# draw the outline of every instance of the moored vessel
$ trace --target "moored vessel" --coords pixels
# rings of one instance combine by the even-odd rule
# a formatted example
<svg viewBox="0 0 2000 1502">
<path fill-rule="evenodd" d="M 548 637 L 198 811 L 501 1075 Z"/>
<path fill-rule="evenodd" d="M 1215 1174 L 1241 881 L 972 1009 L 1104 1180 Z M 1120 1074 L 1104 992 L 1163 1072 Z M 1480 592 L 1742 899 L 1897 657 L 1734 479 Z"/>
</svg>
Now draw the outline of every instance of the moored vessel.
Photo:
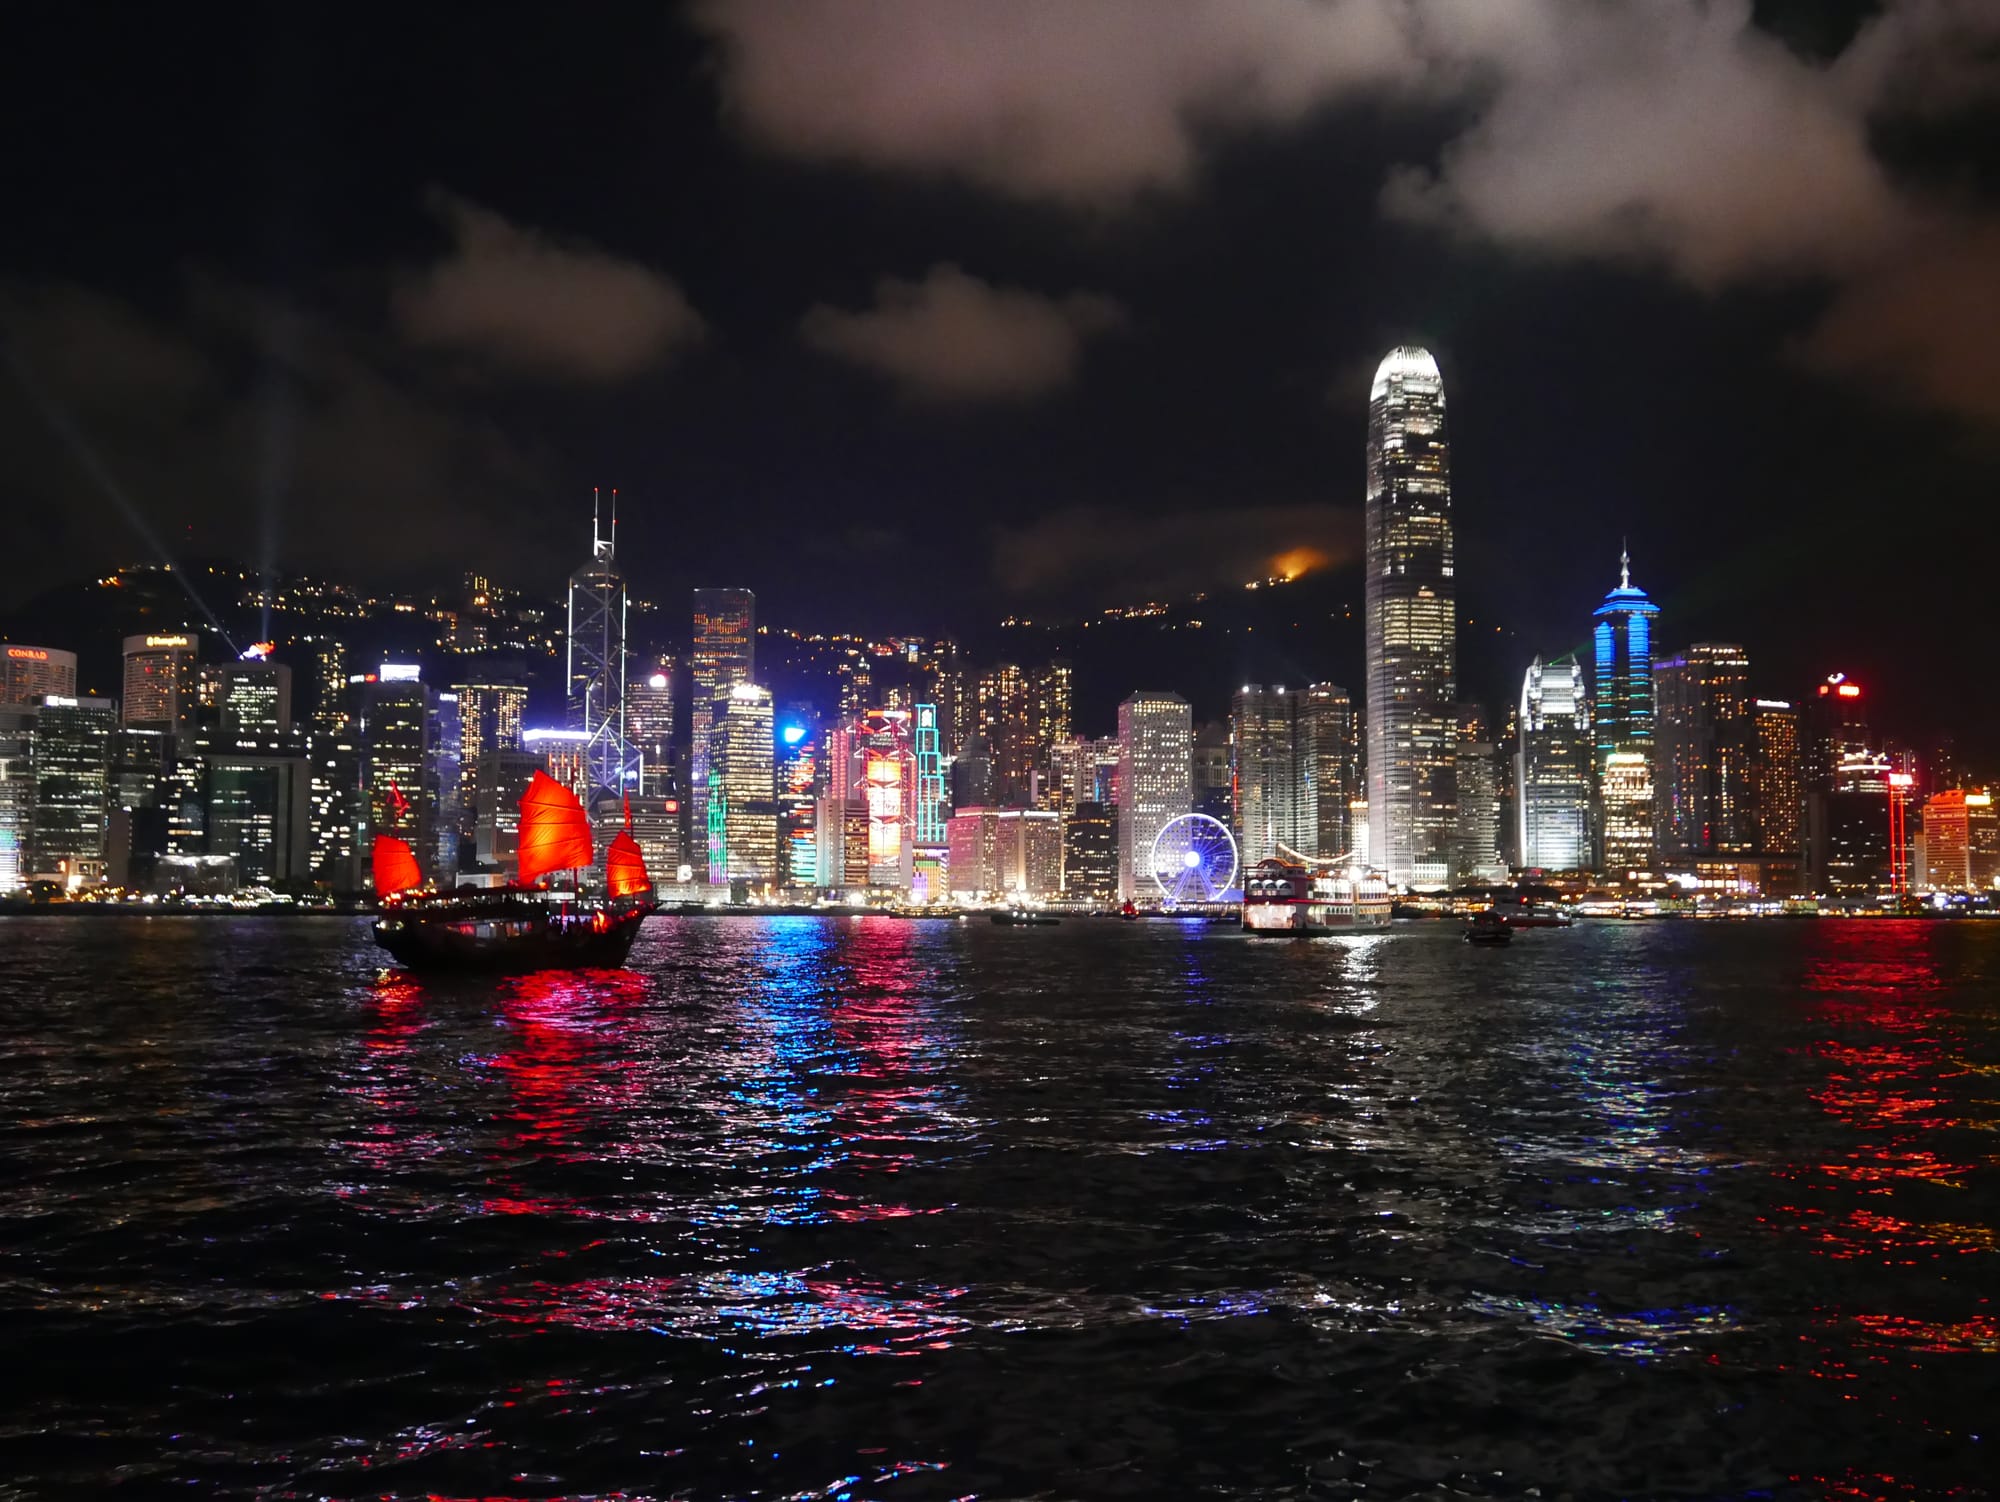
<svg viewBox="0 0 2000 1502">
<path fill-rule="evenodd" d="M 1488 910 L 1510 928 L 1567 928 L 1574 924 L 1574 915 L 1570 909 L 1557 902 L 1539 900 L 1530 894 L 1516 891 L 1499 897 Z"/>
<path fill-rule="evenodd" d="M 400 963 L 414 969 L 521 971 L 555 968 L 614 968 L 623 964 L 645 918 L 657 906 L 644 858 L 627 824 L 606 849 L 606 892 L 587 895 L 574 887 L 573 873 L 595 862 L 589 820 L 573 792 L 538 770 L 520 801 L 521 820 L 515 881 L 498 888 L 468 887 L 442 892 L 423 889 L 418 864 L 408 844 L 394 835 L 377 835 L 372 858 L 381 913 L 374 926 L 375 941 Z M 553 886 L 548 878 L 565 871 L 572 873 L 570 886 Z"/>
<path fill-rule="evenodd" d="M 1258 862 L 1243 882 L 1243 927 L 1246 932 L 1266 936 L 1319 936 L 1388 926 L 1392 910 L 1391 895 L 1385 878 L 1357 867 L 1317 865 L 1274 857 Z"/>
</svg>

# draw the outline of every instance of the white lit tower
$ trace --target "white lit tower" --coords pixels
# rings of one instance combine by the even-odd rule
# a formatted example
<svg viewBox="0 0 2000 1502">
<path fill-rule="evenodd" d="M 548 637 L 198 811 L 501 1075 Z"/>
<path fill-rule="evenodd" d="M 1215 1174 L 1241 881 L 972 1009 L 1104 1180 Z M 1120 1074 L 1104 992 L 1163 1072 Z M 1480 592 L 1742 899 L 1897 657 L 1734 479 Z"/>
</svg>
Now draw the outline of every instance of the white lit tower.
<svg viewBox="0 0 2000 1502">
<path fill-rule="evenodd" d="M 568 601 L 567 676 L 569 727 L 585 733 L 584 756 L 591 801 L 620 798 L 637 787 L 637 755 L 628 742 L 626 728 L 626 590 L 616 564 L 617 491 L 613 489 L 609 532 L 601 528 L 601 507 L 594 491 L 592 557 L 570 577 Z"/>
<path fill-rule="evenodd" d="M 1439 369 L 1428 351 L 1408 346 L 1390 351 L 1376 371 L 1370 394 L 1365 518 L 1366 570 L 1367 765 L 1371 858 L 1394 886 L 1442 887 L 1449 880 L 1455 795 L 1455 584 L 1445 400 Z"/>
</svg>

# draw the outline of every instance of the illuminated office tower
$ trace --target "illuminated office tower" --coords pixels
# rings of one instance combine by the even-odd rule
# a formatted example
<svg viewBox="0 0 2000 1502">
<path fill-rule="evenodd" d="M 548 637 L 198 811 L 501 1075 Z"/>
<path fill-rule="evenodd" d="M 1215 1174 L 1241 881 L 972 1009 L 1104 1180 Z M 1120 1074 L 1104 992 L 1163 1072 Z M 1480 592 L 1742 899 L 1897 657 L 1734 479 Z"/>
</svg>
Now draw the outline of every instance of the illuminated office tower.
<svg viewBox="0 0 2000 1502">
<path fill-rule="evenodd" d="M 1753 768 L 1758 850 L 1766 855 L 1796 855 L 1801 852 L 1804 793 L 1802 777 L 1800 720 L 1796 707 L 1788 701 L 1759 699 L 1753 702 L 1751 717 L 1755 750 Z"/>
<path fill-rule="evenodd" d="M 437 790 L 432 771 L 436 731 L 436 692 L 421 681 L 416 665 L 384 663 L 373 681 L 361 681 L 356 711 L 361 790 L 365 816 L 362 828 L 364 849 L 375 834 L 391 834 L 409 843 L 426 877 L 436 874 Z"/>
<path fill-rule="evenodd" d="M 123 646 L 122 724 L 129 727 L 157 729 L 176 736 L 193 730 L 197 717 L 199 636 L 192 632 L 127 636 Z"/>
<path fill-rule="evenodd" d="M 636 785 L 635 757 L 626 737 L 626 589 L 616 563 L 617 493 L 614 489 L 609 532 L 602 531 L 594 509 L 592 557 L 569 578 L 566 677 L 570 728 L 585 731 L 589 792 L 583 799 L 587 807 L 603 799 L 619 800 Z"/>
<path fill-rule="evenodd" d="M 114 730 L 117 726 L 117 705 L 105 698 L 48 695 L 41 702 L 33 733 L 32 774 L 34 784 L 29 875 L 74 883 L 101 878 L 106 849 L 108 795 Z"/>
<path fill-rule="evenodd" d="M 820 862 L 824 870 L 841 870 L 844 883 L 907 892 L 913 876 L 916 844 L 918 773 L 910 711 L 874 709 L 836 728 L 829 736 Z M 857 834 L 866 843 L 863 852 L 850 848 Z M 865 816 L 857 823 L 853 816 L 858 809 Z"/>
<path fill-rule="evenodd" d="M 1449 878 L 1455 744 L 1451 709 L 1455 700 L 1455 590 L 1445 398 L 1436 361 L 1422 348 L 1400 347 L 1380 362 L 1370 392 L 1365 526 L 1368 783 L 1372 865 L 1383 870 L 1392 886 L 1442 887 Z"/>
<path fill-rule="evenodd" d="M 1594 612 L 1592 725 L 1603 871 L 1614 880 L 1651 867 L 1655 858 L 1654 763 L 1656 722 L 1652 642 L 1658 607 L 1630 581 L 1629 554 L 1621 556 L 1621 580 Z"/>
<path fill-rule="evenodd" d="M 1116 898 L 1118 879 L 1117 808 L 1111 801 L 1091 799 L 1075 802 L 1063 815 L 1062 833 L 1063 861 L 1062 895 L 1072 900 L 1106 904 Z"/>
<path fill-rule="evenodd" d="M 1016 664 L 1001 664 L 981 674 L 977 682 L 979 733 L 986 744 L 992 762 L 993 788 L 992 800 L 997 806 L 1024 807 L 1032 802 L 1035 777 L 1034 697 L 1029 675 Z"/>
<path fill-rule="evenodd" d="M 1234 829 L 1236 804 L 1233 777 L 1234 752 L 1229 725 L 1225 722 L 1204 722 L 1195 728 L 1191 750 L 1193 811 L 1205 814 Z M 1115 737 L 1100 743 L 1109 748 L 1114 773 L 1118 750 Z M 1099 801 L 1110 801 L 1113 795 L 1109 783 L 1100 783 Z M 1083 802 L 1089 795 L 1079 791 L 1076 798 Z"/>
<path fill-rule="evenodd" d="M 693 590 L 693 631 L 690 664 L 692 688 L 691 717 L 690 803 L 697 844 L 705 837 L 709 787 L 709 732 L 716 715 L 716 700 L 727 698 L 732 688 L 755 680 L 755 596 L 751 590 L 734 588 L 705 588 Z"/>
<path fill-rule="evenodd" d="M 248 660 L 221 665 L 218 670 L 217 706 L 223 736 L 269 736 L 285 734 L 292 729 L 292 671 L 289 666 L 267 660 Z"/>
<path fill-rule="evenodd" d="M 40 706 L 0 705 L 0 895 L 17 890 L 25 883 L 30 850 L 35 790 L 32 759 L 34 726 Z"/>
<path fill-rule="evenodd" d="M 1545 662 L 1537 656 L 1526 674 L 1517 720 L 1519 740 L 1515 766 L 1519 856 L 1522 868 L 1555 871 L 1586 870 L 1592 861 L 1590 832 L 1592 765 L 1589 706 L 1582 667 L 1572 655 Z"/>
<path fill-rule="evenodd" d="M 1804 706 L 1800 752 L 1802 781 L 1807 794 L 1833 791 L 1842 762 L 1870 750 L 1863 688 L 1843 672 L 1835 672 L 1819 684 Z"/>
<path fill-rule="evenodd" d="M 950 888 L 954 892 L 970 897 L 1006 895 L 1031 898 L 1055 897 L 1062 890 L 1062 815 L 1052 810 L 1008 808 L 973 808 L 955 812 L 948 824 Z"/>
<path fill-rule="evenodd" d="M 1070 736 L 1073 716 L 1073 671 L 1070 662 L 1054 660 L 1030 674 L 1030 766 L 1038 772 L 1046 770 L 1054 745 Z"/>
<path fill-rule="evenodd" d="M 1345 689 L 1332 683 L 1313 683 L 1301 692 L 1296 708 L 1299 753 L 1314 806 L 1309 815 L 1300 814 L 1301 834 L 1310 825 L 1314 844 L 1302 848 L 1324 859 L 1366 859 L 1366 852 L 1358 849 L 1350 825 L 1351 803 L 1362 794 L 1357 726 L 1351 698 Z"/>
<path fill-rule="evenodd" d="M 919 847 L 934 847 L 945 844 L 945 817 L 948 804 L 945 781 L 945 768 L 939 707 L 932 703 L 918 703 L 915 708 L 912 749 L 916 775 L 914 844 Z"/>
<path fill-rule="evenodd" d="M 820 801 L 823 790 L 824 743 L 803 716 L 789 713 L 781 718 L 777 733 L 776 770 L 779 859 L 784 883 L 808 890 L 819 886 Z"/>
<path fill-rule="evenodd" d="M 351 717 L 348 698 L 349 678 L 346 647 L 342 642 L 327 638 L 312 641 L 314 665 L 313 672 L 315 688 L 312 727 L 316 731 L 342 735 L 349 727 Z"/>
<path fill-rule="evenodd" d="M 1167 822 L 1191 811 L 1192 715 L 1187 701 L 1172 693 L 1136 693 L 1119 705 L 1118 725 L 1121 753 L 1115 791 L 1119 812 L 1119 896 L 1126 901 L 1152 900 L 1158 896 L 1151 869 L 1153 844 Z"/>
<path fill-rule="evenodd" d="M 495 749 L 520 747 L 528 696 L 527 687 L 518 683 L 491 681 L 454 683 L 451 690 L 456 698 L 461 763 L 468 770 L 476 766 L 479 757 Z"/>
<path fill-rule="evenodd" d="M 356 858 L 366 842 L 357 826 L 364 822 L 364 805 L 359 794 L 359 752 L 354 736 L 343 731 L 317 730 L 308 741 L 310 871 L 314 879 L 337 892 L 353 891 L 361 886 Z"/>
<path fill-rule="evenodd" d="M 1053 806 L 1064 812 L 1078 802 L 1112 803 L 1120 751 L 1116 737 L 1095 738 L 1070 736 L 1056 742 L 1049 756 L 1048 786 L 1053 796 Z M 1226 732 L 1219 733 L 1212 748 L 1213 763 L 1204 763 L 1204 748 L 1198 735 L 1194 755 L 1194 786 L 1198 807 L 1205 766 L 1210 766 L 1209 774 L 1218 778 L 1226 792 L 1229 774 L 1229 758 Z M 1224 823 L 1228 822 L 1225 805 Z"/>
<path fill-rule="evenodd" d="M 1990 792 L 1950 789 L 1932 794 L 1923 807 L 1924 886 L 1933 891 L 1982 891 L 1992 889 L 2000 879 L 2000 816 Z"/>
<path fill-rule="evenodd" d="M 709 797 L 706 812 L 709 882 L 716 885 L 741 880 L 760 885 L 784 880 L 778 857 L 773 704 L 768 688 L 740 682 L 713 706 L 716 712 L 709 730 Z"/>
<path fill-rule="evenodd" d="M 1280 687 L 1244 684 L 1231 699 L 1231 731 L 1236 834 L 1240 857 L 1245 867 L 1280 854 L 1281 845 L 1298 854 L 1316 855 L 1316 831 L 1300 830 L 1300 806 L 1309 802 L 1316 811 L 1316 789 L 1306 788 L 1297 741 L 1295 715 L 1297 696 Z"/>
<path fill-rule="evenodd" d="M 262 733 L 215 744 L 205 756 L 207 856 L 233 859 L 238 886 L 272 886 L 304 882 L 311 873 L 311 770 L 302 737 Z"/>
<path fill-rule="evenodd" d="M 10 643 L 0 649 L 0 706 L 25 706 L 37 704 L 44 695 L 73 697 L 76 692 L 76 658 L 73 652 L 52 648 Z"/>
<path fill-rule="evenodd" d="M 941 752 L 947 760 L 955 756 L 976 729 L 977 711 L 976 695 L 961 649 L 955 641 L 943 640 L 932 644 L 918 654 L 918 699 L 936 705 Z"/>
<path fill-rule="evenodd" d="M 650 796 L 669 796 L 673 793 L 674 663 L 670 658 L 660 658 L 636 673 L 627 687 L 627 734 L 639 757 L 641 788 Z"/>
<path fill-rule="evenodd" d="M 1655 823 L 1658 848 L 1676 855 L 1742 854 L 1757 850 L 1759 842 L 1756 790 L 1756 732 L 1747 656 L 1740 645 L 1698 642 L 1653 666 L 1657 706 Z"/>
<path fill-rule="evenodd" d="M 1502 854 L 1501 753 L 1498 745 L 1486 739 L 1460 739 L 1453 758 L 1457 801 L 1454 822 L 1454 882 L 1458 884 L 1489 885 L 1507 881 L 1508 869 Z"/>
</svg>

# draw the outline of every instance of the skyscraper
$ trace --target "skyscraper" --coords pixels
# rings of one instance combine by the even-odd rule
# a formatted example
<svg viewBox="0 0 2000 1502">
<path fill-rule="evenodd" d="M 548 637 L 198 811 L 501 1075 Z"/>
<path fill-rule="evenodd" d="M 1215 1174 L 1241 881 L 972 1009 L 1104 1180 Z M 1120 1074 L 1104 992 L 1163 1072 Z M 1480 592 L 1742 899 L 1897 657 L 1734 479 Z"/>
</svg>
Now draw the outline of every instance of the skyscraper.
<svg viewBox="0 0 2000 1502">
<path fill-rule="evenodd" d="M 1523 868 L 1555 871 L 1584 870 L 1591 862 L 1590 816 L 1591 776 L 1590 713 L 1582 667 L 1571 654 L 1545 662 L 1537 656 L 1526 673 L 1518 716 L 1519 738 L 1515 775 L 1519 828 L 1519 858 Z"/>
<path fill-rule="evenodd" d="M 385 663 L 374 681 L 361 683 L 357 715 L 361 786 L 366 811 L 365 834 L 393 834 L 409 843 L 427 877 L 435 874 L 437 795 L 432 766 L 436 734 L 436 691 L 421 681 L 414 667 Z"/>
<path fill-rule="evenodd" d="M 718 885 L 739 879 L 761 884 L 781 882 L 785 875 L 779 864 L 775 767 L 774 714 L 770 690 L 754 684 L 738 683 L 714 707 L 716 714 L 709 731 L 709 797 L 706 816 L 710 884 Z"/>
<path fill-rule="evenodd" d="M 1629 554 L 1623 554 L 1620 581 L 1593 613 L 1594 670 L 1592 728 L 1599 799 L 1602 867 L 1614 880 L 1652 865 L 1654 855 L 1654 798 L 1655 702 L 1652 641 L 1658 607 L 1630 581 Z"/>
<path fill-rule="evenodd" d="M 0 706 L 22 706 L 35 704 L 45 695 L 74 696 L 76 692 L 76 655 L 60 649 L 9 643 L 0 652 Z"/>
<path fill-rule="evenodd" d="M 585 731 L 589 792 L 586 804 L 602 799 L 621 799 L 636 783 L 635 759 L 626 737 L 626 589 L 616 563 L 616 496 L 614 489 L 609 532 L 602 530 L 594 507 L 592 557 L 569 578 L 566 674 L 570 728 Z"/>
<path fill-rule="evenodd" d="M 693 631 L 690 661 L 692 688 L 691 719 L 690 801 L 696 845 L 705 838 L 709 784 L 709 732 L 716 716 L 716 700 L 726 698 L 735 686 L 755 681 L 755 596 L 751 590 L 736 588 L 700 588 L 693 591 Z"/>
<path fill-rule="evenodd" d="M 106 850 L 107 809 L 113 735 L 117 722 L 115 702 L 102 698 L 44 695 L 33 733 L 32 767 L 35 791 L 30 844 L 32 875 L 75 882 L 100 878 Z"/>
<path fill-rule="evenodd" d="M 1370 394 L 1365 521 L 1367 715 L 1371 861 L 1396 886 L 1443 886 L 1449 878 L 1453 785 L 1455 673 L 1455 590 L 1445 399 L 1439 370 L 1428 351 L 1408 346 L 1391 351 L 1376 371 Z"/>
<path fill-rule="evenodd" d="M 1654 665 L 1658 716 L 1656 771 L 1656 836 L 1660 850 L 1678 855 L 1743 854 L 1758 849 L 1755 777 L 1756 735 L 1746 652 L 1734 644 L 1695 643 L 1679 654 Z"/>
<path fill-rule="evenodd" d="M 663 657 L 640 670 L 627 687 L 627 723 L 629 740 L 639 755 L 641 789 L 650 796 L 669 796 L 673 781 L 674 663 Z"/>
<path fill-rule="evenodd" d="M 1789 701 L 1757 699 L 1751 711 L 1755 749 L 1754 771 L 1758 850 L 1766 855 L 1796 855 L 1801 852 L 1804 799 L 1800 758 L 1800 724 L 1797 709 Z"/>
<path fill-rule="evenodd" d="M 1152 849 L 1159 832 L 1171 820 L 1191 811 L 1192 713 L 1187 701 L 1172 693 L 1136 693 L 1119 705 L 1118 723 L 1121 754 L 1115 792 L 1119 810 L 1119 896 L 1124 900 L 1149 899 L 1158 895 L 1151 872 Z"/>
<path fill-rule="evenodd" d="M 183 734 L 192 729 L 196 718 L 199 637 L 195 632 L 132 635 L 124 638 L 122 724 L 129 727 L 157 729 L 170 734 Z"/>
<path fill-rule="evenodd" d="M 220 669 L 218 699 L 221 732 L 226 736 L 244 735 L 257 736 L 279 735 L 292 730 L 292 671 L 289 666 L 267 660 L 252 660 L 225 664 Z"/>
<path fill-rule="evenodd" d="M 1299 696 L 1280 687 L 1243 685 L 1232 698 L 1231 711 L 1235 829 L 1240 857 L 1246 867 L 1279 854 L 1279 846 L 1304 855 L 1315 855 L 1316 831 L 1300 829 L 1302 808 L 1309 805 L 1316 815 L 1316 788 L 1306 785 L 1310 769 L 1299 756 L 1296 713 Z"/>
<path fill-rule="evenodd" d="M 1307 686 L 1296 705 L 1299 753 L 1315 807 L 1309 819 L 1302 811 L 1299 823 L 1302 835 L 1310 823 L 1315 843 L 1304 849 L 1325 859 L 1366 859 L 1366 852 L 1358 850 L 1350 822 L 1351 805 L 1362 793 L 1357 723 L 1349 693 L 1338 685 L 1322 682 Z"/>
</svg>

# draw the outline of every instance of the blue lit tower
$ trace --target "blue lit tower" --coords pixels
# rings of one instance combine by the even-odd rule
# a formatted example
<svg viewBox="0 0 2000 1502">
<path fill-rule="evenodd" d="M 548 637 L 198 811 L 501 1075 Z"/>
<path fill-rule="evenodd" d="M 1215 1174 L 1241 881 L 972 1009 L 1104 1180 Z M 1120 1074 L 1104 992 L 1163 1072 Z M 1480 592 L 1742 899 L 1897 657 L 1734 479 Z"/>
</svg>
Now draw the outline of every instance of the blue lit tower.
<svg viewBox="0 0 2000 1502">
<path fill-rule="evenodd" d="M 946 836 L 944 810 L 944 775 L 937 706 L 929 702 L 916 705 L 914 755 L 916 767 L 916 786 L 914 843 L 919 846 L 944 845 Z"/>
<path fill-rule="evenodd" d="M 1603 870 L 1614 878 L 1651 867 L 1654 851 L 1653 805 L 1654 793 L 1653 765 L 1656 707 L 1653 674 L 1653 636 L 1658 607 L 1630 581 L 1629 554 L 1621 554 L 1621 580 L 1595 611 L 1592 733 L 1599 806 Z"/>
<path fill-rule="evenodd" d="M 622 798 L 628 791 L 637 791 L 638 758 L 626 735 L 626 591 L 615 561 L 617 493 L 614 489 L 609 533 L 600 530 L 600 509 L 594 496 L 592 557 L 569 577 L 566 675 L 570 728 L 586 734 L 584 754 L 591 801 Z"/>
<path fill-rule="evenodd" d="M 1455 586 L 1445 401 L 1439 369 L 1427 350 L 1406 346 L 1391 351 L 1375 372 L 1369 403 L 1366 508 L 1366 686 L 1370 860 L 1396 886 L 1443 886 L 1450 880 L 1455 786 Z"/>
</svg>

